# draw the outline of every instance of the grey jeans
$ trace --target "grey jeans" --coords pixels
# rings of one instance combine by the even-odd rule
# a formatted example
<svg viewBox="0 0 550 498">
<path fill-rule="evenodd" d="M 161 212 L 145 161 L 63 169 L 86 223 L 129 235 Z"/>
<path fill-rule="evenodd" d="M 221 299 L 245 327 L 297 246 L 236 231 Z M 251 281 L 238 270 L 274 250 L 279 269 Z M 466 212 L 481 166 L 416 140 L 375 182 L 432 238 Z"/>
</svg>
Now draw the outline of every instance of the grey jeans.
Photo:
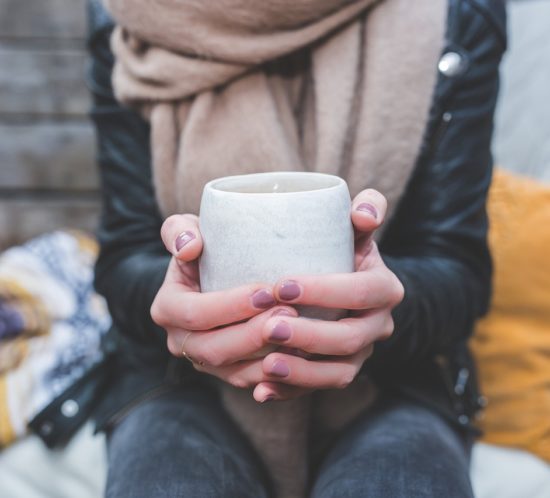
<svg viewBox="0 0 550 498">
<path fill-rule="evenodd" d="M 138 406 L 109 433 L 108 442 L 109 469 L 106 492 L 107 498 L 192 498 L 247 497 L 260 498 L 270 496 L 269 477 L 244 437 L 225 412 L 215 394 L 206 389 L 187 388 L 182 391 L 156 398 Z M 313 479 L 310 496 L 318 498 L 345 497 L 406 498 L 435 497 L 464 498 L 473 497 L 469 476 L 468 445 L 451 427 L 436 414 L 409 401 L 394 399 L 384 401 L 346 429 L 329 448 Z"/>
</svg>

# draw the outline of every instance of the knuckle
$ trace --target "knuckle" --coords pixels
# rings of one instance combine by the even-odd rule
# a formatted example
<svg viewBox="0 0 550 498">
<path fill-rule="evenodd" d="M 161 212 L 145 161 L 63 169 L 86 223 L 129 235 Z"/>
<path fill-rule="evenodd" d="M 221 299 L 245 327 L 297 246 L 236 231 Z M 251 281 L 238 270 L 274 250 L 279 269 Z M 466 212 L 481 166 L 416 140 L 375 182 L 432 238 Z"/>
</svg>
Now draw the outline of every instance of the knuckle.
<svg viewBox="0 0 550 498">
<path fill-rule="evenodd" d="M 363 335 L 357 330 L 350 327 L 349 335 L 344 342 L 343 340 L 343 355 L 350 356 L 358 352 L 363 346 Z"/>
<path fill-rule="evenodd" d="M 389 339 L 392 335 L 394 331 L 395 326 L 394 325 L 394 321 L 392 316 L 389 312 L 386 319 L 382 330 L 381 339 L 384 340 Z"/>
<path fill-rule="evenodd" d="M 215 368 L 219 368 L 223 366 L 225 362 L 225 358 L 220 347 L 217 348 L 213 340 L 209 340 L 209 334 L 200 334 L 200 340 L 196 342 L 195 347 L 191 355 L 195 362 Z"/>
<path fill-rule="evenodd" d="M 158 293 L 151 306 L 150 310 L 150 314 L 153 321 L 157 325 L 164 328 L 168 325 L 167 322 L 166 314 L 161 303 L 161 298 Z"/>
<path fill-rule="evenodd" d="M 398 305 L 404 298 L 405 294 L 405 290 L 403 285 L 401 281 L 391 272 L 391 283 L 390 283 L 392 290 L 390 294 L 390 304 L 394 307 Z"/>
<path fill-rule="evenodd" d="M 346 366 L 345 370 L 342 373 L 338 381 L 337 388 L 340 389 L 344 389 L 348 387 L 353 381 L 355 377 L 356 373 L 355 368 L 351 366 Z"/>
<path fill-rule="evenodd" d="M 201 319 L 200 314 L 198 311 L 198 307 L 190 300 L 185 298 L 181 300 L 180 306 L 180 310 L 182 322 L 183 327 L 192 330 L 197 330 L 201 327 L 199 326 Z"/>
<path fill-rule="evenodd" d="M 226 381 L 234 387 L 238 388 L 239 389 L 246 389 L 250 387 L 248 382 L 242 376 L 237 374 L 234 374 L 229 376 L 226 380 Z"/>
<path fill-rule="evenodd" d="M 365 351 L 366 351 L 365 361 L 372 356 L 372 355 L 374 351 L 374 344 L 373 346 L 372 344 L 368 346 Z"/>
<path fill-rule="evenodd" d="M 180 350 L 180 346 L 175 338 L 172 334 L 168 333 L 167 340 L 167 348 L 170 353 L 174 356 L 179 356 L 181 352 Z"/>
<path fill-rule="evenodd" d="M 315 328 L 305 327 L 301 335 L 301 344 L 299 345 L 300 349 L 310 352 L 315 352 L 318 344 L 317 335 L 314 329 Z"/>
<path fill-rule="evenodd" d="M 358 280 L 352 288 L 350 294 L 350 309 L 363 309 L 367 306 L 369 294 L 369 290 L 368 286 L 364 280 Z"/>
<path fill-rule="evenodd" d="M 201 350 L 196 353 L 195 358 L 197 362 L 201 363 L 201 362 L 215 368 L 218 368 L 223 366 L 225 362 L 223 356 L 219 352 L 212 348 L 206 348 L 208 349 Z"/>
<path fill-rule="evenodd" d="M 268 342 L 268 338 L 270 332 L 268 328 L 258 324 L 255 320 L 250 320 L 247 322 L 245 322 L 244 327 L 245 334 L 253 349 L 258 350 L 262 349 Z"/>
</svg>

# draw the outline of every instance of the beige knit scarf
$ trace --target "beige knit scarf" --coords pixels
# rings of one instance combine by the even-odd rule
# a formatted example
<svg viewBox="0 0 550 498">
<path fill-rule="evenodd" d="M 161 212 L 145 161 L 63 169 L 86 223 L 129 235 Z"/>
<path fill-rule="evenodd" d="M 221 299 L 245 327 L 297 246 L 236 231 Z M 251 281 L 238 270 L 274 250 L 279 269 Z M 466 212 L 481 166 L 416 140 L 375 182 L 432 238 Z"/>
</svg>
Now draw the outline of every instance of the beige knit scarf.
<svg viewBox="0 0 550 498">
<path fill-rule="evenodd" d="M 335 174 L 347 179 L 352 195 L 368 187 L 379 189 L 389 200 L 389 219 L 406 187 L 416 161 L 425 128 L 436 79 L 436 66 L 444 41 L 447 0 L 273 0 L 268 2 L 245 0 L 105 0 L 118 25 L 111 40 L 116 59 L 113 81 L 118 100 L 138 108 L 150 122 L 154 181 L 158 203 L 164 215 L 180 212 L 197 212 L 203 185 L 212 178 L 233 174 L 278 170 L 309 170 Z M 224 400 L 229 411 L 251 440 L 270 471 L 278 497 L 299 497 L 305 494 L 308 479 L 309 435 L 312 427 L 327 433 L 337 431 L 367 407 L 373 391 L 360 379 L 345 390 L 321 392 L 299 400 L 259 405 L 251 399 L 250 393 L 224 386 Z"/>
</svg>

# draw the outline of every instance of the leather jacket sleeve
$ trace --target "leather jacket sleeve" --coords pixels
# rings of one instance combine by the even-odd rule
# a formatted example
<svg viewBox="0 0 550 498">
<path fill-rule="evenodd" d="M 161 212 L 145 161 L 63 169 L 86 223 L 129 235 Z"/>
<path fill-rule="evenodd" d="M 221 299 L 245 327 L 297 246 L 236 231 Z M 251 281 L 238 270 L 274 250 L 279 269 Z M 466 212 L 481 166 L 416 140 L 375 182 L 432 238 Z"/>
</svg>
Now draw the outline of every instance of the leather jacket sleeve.
<svg viewBox="0 0 550 498">
<path fill-rule="evenodd" d="M 109 47 L 109 40 L 113 25 L 99 2 L 90 2 L 88 6 L 91 25 L 88 44 L 91 60 L 87 77 L 87 82 L 93 98 L 91 117 L 96 129 L 98 162 L 100 172 L 103 200 L 103 208 L 98 233 L 100 252 L 95 271 L 95 285 L 98 292 L 105 296 L 116 327 L 120 333 L 145 346 L 153 344 L 159 355 L 167 353 L 165 342 L 165 332 L 154 324 L 150 316 L 150 306 L 164 278 L 170 257 L 160 238 L 161 218 L 156 203 L 151 180 L 149 137 L 149 126 L 138 114 L 118 104 L 113 94 L 111 83 L 113 57 Z"/>
<path fill-rule="evenodd" d="M 460 343 L 464 344 L 472 330 L 475 320 L 486 312 L 489 306 L 491 282 L 491 261 L 486 239 L 488 223 L 485 204 L 492 173 L 492 159 L 490 148 L 496 99 L 498 91 L 498 68 L 505 46 L 505 14 L 503 5 L 486 5 L 492 2 L 450 1 L 453 23 L 449 25 L 447 45 L 444 51 L 459 53 L 462 62 L 459 74 L 450 76 L 440 74 L 428 129 L 415 172 L 408 189 L 380 245 L 385 262 L 405 286 L 405 299 L 394 311 L 395 332 L 387 342 L 377 344 L 367 367 L 379 378 L 395 377 L 395 372 L 406 375 L 428 359 L 439 355 L 450 356 Z"/>
</svg>

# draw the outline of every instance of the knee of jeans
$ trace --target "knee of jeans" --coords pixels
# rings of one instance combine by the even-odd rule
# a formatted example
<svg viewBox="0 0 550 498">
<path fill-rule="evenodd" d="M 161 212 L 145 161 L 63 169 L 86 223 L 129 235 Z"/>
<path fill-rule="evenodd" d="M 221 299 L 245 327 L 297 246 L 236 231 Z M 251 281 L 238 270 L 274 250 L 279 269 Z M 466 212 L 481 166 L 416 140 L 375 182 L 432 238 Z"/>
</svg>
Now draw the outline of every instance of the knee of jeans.
<svg viewBox="0 0 550 498">
<path fill-rule="evenodd" d="M 257 460 L 250 455 L 245 445 L 234 432 L 233 426 L 207 407 L 200 407 L 198 402 L 192 405 L 175 403 L 171 400 L 158 400 L 158 402 L 138 407 L 114 428 L 109 437 L 109 467 L 108 489 L 113 497 L 126 485 L 123 496 L 158 496 L 158 494 L 148 494 L 155 486 L 172 489 L 175 493 L 169 493 L 164 496 L 219 496 L 260 497 L 265 496 L 263 476 L 257 465 Z M 134 486 L 132 493 L 127 493 Z"/>
<path fill-rule="evenodd" d="M 414 465 L 418 470 L 428 471 L 432 467 L 467 470 L 468 464 L 467 452 L 459 434 L 437 415 L 427 410 L 413 405 L 379 414 L 372 418 L 367 417 L 348 430 L 335 445 L 323 464 L 323 469 L 330 469 L 328 475 L 340 474 L 340 480 L 353 475 L 352 469 L 364 469 L 368 474 L 373 467 L 392 469 L 402 466 Z M 332 478 L 320 477 L 326 492 L 321 496 L 338 496 L 338 485 L 333 492 Z"/>
<path fill-rule="evenodd" d="M 372 442 L 378 442 L 386 447 L 398 446 L 408 444 L 414 447 L 428 447 L 432 445 L 454 447 L 464 450 L 464 443 L 460 435 L 439 415 L 426 408 L 410 404 L 387 412 L 383 412 L 377 417 L 370 421 L 366 419 L 362 427 L 358 427 L 358 435 L 364 435 Z"/>
</svg>

